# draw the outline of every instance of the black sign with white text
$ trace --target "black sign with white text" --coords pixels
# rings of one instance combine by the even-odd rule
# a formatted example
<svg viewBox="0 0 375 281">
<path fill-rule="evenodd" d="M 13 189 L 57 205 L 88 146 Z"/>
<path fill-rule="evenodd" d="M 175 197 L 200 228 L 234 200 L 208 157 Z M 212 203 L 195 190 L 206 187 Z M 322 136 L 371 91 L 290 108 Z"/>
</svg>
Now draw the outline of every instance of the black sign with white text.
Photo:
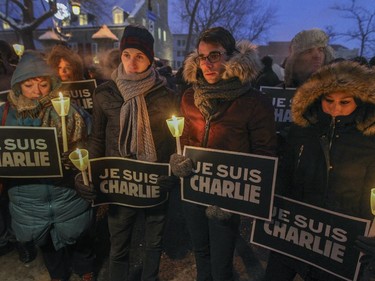
<svg viewBox="0 0 375 281">
<path fill-rule="evenodd" d="M 168 192 L 160 192 L 160 187 L 156 184 L 157 178 L 161 175 L 170 175 L 170 169 L 168 164 L 147 162 L 130 159 L 115 157 L 104 157 L 90 160 L 90 177 L 92 182 L 97 190 L 98 195 L 94 202 L 93 206 L 105 204 L 114 204 L 128 206 L 138 208 L 144 208 L 151 207 L 164 203 L 168 198 Z"/>
<path fill-rule="evenodd" d="M 272 203 L 277 167 L 277 158 L 273 157 L 218 150 L 184 146 L 184 155 L 191 159 L 194 163 L 194 169 L 191 176 L 183 178 L 183 185 L 181 190 L 182 200 L 183 200 L 206 206 L 215 205 L 230 212 L 252 217 L 271 220 Z"/>
<path fill-rule="evenodd" d="M 292 121 L 291 116 L 291 107 L 292 99 L 295 93 L 296 89 L 294 88 L 290 88 L 272 87 L 268 87 L 262 86 L 260 89 L 264 94 L 272 100 L 272 104 L 274 108 L 274 112 L 277 132 L 279 132 L 286 127 L 288 127 Z"/>
<path fill-rule="evenodd" d="M 92 97 L 97 85 L 95 79 L 87 79 L 89 80 L 73 81 L 67 82 L 63 82 L 59 89 L 65 96 L 69 95 L 72 101 L 73 102 L 82 107 L 92 115 L 93 101 Z"/>
<path fill-rule="evenodd" d="M 0 177 L 15 178 L 29 178 L 52 177 L 62 177 L 62 168 L 60 160 L 60 156 L 58 142 L 55 128 L 39 127 L 24 127 L 0 126 Z"/>
<path fill-rule="evenodd" d="M 346 280 L 356 280 L 358 276 L 359 268 L 358 262 L 360 253 L 354 246 L 354 242 L 358 235 L 365 235 L 368 231 L 370 225 L 370 221 L 345 215 L 320 208 L 283 197 L 275 195 L 274 200 L 274 204 L 271 221 L 267 222 L 259 220 L 254 220 L 251 238 L 251 242 L 258 245 L 300 260 L 305 262 Z"/>
</svg>

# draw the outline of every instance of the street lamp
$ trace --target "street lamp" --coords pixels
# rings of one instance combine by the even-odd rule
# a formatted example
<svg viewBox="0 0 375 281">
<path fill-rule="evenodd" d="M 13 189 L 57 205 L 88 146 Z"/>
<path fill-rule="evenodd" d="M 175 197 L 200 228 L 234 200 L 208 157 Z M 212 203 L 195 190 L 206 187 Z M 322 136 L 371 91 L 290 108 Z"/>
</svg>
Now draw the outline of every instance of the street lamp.
<svg viewBox="0 0 375 281">
<path fill-rule="evenodd" d="M 18 44 L 13 44 L 13 48 L 17 55 L 20 57 L 23 55 L 24 51 L 24 45 Z"/>
<path fill-rule="evenodd" d="M 73 14 L 75 15 L 79 15 L 80 13 L 80 8 L 81 4 L 79 2 L 75 1 L 71 1 L 71 5 Z"/>
</svg>

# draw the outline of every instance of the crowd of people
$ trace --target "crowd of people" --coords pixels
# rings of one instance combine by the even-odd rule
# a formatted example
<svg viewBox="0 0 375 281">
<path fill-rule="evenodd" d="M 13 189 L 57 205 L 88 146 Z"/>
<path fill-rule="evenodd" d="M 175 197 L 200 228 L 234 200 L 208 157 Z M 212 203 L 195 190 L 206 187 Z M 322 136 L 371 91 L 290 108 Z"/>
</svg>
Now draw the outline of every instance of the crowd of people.
<svg viewBox="0 0 375 281">
<path fill-rule="evenodd" d="M 101 191 L 92 181 L 86 182 L 82 173 L 75 168 L 67 156 L 78 146 L 87 148 L 90 158 L 108 157 L 169 164 L 171 172 L 169 176 L 159 176 L 156 182 L 163 194 L 180 188 L 183 179 L 191 177 L 195 167 L 194 161 L 187 156 L 177 153 L 175 140 L 164 121 L 177 114 L 184 117 L 185 125 L 181 137 L 181 145 L 279 158 L 275 193 L 305 203 L 349 216 L 371 220 L 370 193 L 375 184 L 375 70 L 371 68 L 375 60 L 358 57 L 348 60 L 335 57 L 326 33 L 319 29 L 304 30 L 295 35 L 290 44 L 290 53 L 282 65 L 276 67 L 271 56 L 259 57 L 255 45 L 247 41 L 237 41 L 229 31 L 222 27 L 213 27 L 203 31 L 197 41 L 196 49 L 186 57 L 183 67 L 174 75 L 171 67 L 155 61 L 153 36 L 144 26 L 130 25 L 124 28 L 118 49 L 108 50 L 106 64 L 86 66 L 81 57 L 66 45 L 56 45 L 47 54 L 27 49 L 19 59 L 7 42 L 0 40 L 0 90 L 8 90 L 7 99 L 0 107 L 0 126 L 43 127 L 54 127 L 59 141 L 63 171 L 60 178 L 0 178 L 0 256 L 4 256 L 15 248 L 19 251 L 20 261 L 29 264 L 40 251 L 52 281 L 67 281 L 74 272 L 84 281 L 96 280 L 99 269 L 95 268 L 98 208 L 91 205 Z M 180 200 L 196 263 L 196 281 L 234 281 L 233 259 L 242 215 L 221 207 L 219 203 L 208 206 Z M 109 281 L 127 281 L 130 269 L 131 239 L 137 218 L 142 215 L 145 241 L 141 281 L 158 281 L 164 232 L 169 214 L 168 200 L 151 207 L 137 207 L 120 204 L 110 204 L 105 208 L 109 245 Z M 338 276 L 300 260 L 271 250 L 263 281 L 292 281 L 297 274 L 305 280 L 325 281 L 342 280 Z M 94 93 L 92 115 L 73 102 L 65 118 L 69 150 L 63 149 L 63 125 L 51 102 L 58 94 L 60 83 L 94 78 L 99 83 Z M 263 86 L 296 89 L 291 105 L 292 123 L 282 132 L 277 132 L 273 104 L 259 89 Z M 368 280 L 375 261 L 375 238 L 358 236 L 352 247 L 365 254 L 359 275 L 359 280 Z"/>
</svg>

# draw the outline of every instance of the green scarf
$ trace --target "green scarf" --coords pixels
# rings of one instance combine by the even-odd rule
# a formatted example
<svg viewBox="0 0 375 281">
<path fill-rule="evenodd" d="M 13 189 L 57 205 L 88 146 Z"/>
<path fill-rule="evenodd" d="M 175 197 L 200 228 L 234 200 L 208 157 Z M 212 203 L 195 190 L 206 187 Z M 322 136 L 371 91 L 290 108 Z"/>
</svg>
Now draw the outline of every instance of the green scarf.
<svg viewBox="0 0 375 281">
<path fill-rule="evenodd" d="M 217 112 L 219 104 L 224 101 L 232 101 L 247 92 L 251 87 L 250 83 L 242 84 L 238 78 L 236 77 L 225 80 L 220 80 L 219 82 L 212 84 L 207 83 L 203 77 L 198 77 L 197 83 L 193 85 L 194 93 L 194 101 L 196 106 L 207 120 L 213 115 Z"/>
</svg>

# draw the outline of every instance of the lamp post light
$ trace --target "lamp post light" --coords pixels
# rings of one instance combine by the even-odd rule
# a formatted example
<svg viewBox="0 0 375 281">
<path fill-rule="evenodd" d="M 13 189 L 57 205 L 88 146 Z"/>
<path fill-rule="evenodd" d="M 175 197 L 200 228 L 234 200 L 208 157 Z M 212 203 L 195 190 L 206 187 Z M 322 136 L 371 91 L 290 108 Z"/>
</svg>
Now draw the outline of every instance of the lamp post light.
<svg viewBox="0 0 375 281">
<path fill-rule="evenodd" d="M 13 48 L 16 53 L 19 57 L 19 58 L 23 55 L 24 51 L 24 45 L 18 44 L 13 44 Z"/>
<path fill-rule="evenodd" d="M 78 15 L 80 14 L 80 10 L 81 4 L 79 2 L 75 1 L 71 1 L 71 3 L 72 11 L 74 15 Z"/>
</svg>

